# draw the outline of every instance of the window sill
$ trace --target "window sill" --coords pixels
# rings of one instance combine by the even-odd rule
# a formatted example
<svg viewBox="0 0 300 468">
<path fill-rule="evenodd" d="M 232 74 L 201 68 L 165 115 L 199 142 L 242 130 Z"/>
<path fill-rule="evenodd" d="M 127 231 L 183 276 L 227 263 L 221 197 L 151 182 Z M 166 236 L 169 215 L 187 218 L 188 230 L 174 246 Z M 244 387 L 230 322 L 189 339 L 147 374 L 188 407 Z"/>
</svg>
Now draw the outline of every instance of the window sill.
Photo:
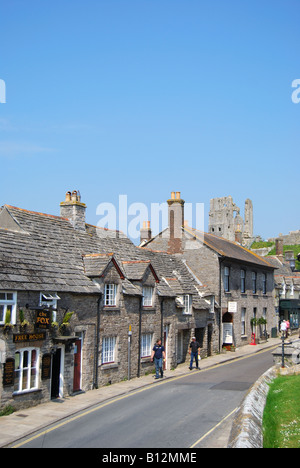
<svg viewBox="0 0 300 468">
<path fill-rule="evenodd" d="M 150 355 L 148 356 L 142 356 L 141 359 L 142 362 L 151 362 L 151 356 Z"/>
<path fill-rule="evenodd" d="M 111 363 L 103 363 L 101 364 L 101 368 L 102 370 L 106 370 L 110 369 L 117 368 L 119 367 L 119 363 L 113 362 Z"/>
<path fill-rule="evenodd" d="M 13 392 L 13 396 L 20 396 L 25 394 L 41 392 L 43 390 L 40 388 L 34 388 L 36 389 L 24 390 L 17 392 Z"/>
<path fill-rule="evenodd" d="M 120 312 L 120 307 L 116 306 L 104 306 L 103 309 L 103 311 L 114 312 Z"/>
</svg>

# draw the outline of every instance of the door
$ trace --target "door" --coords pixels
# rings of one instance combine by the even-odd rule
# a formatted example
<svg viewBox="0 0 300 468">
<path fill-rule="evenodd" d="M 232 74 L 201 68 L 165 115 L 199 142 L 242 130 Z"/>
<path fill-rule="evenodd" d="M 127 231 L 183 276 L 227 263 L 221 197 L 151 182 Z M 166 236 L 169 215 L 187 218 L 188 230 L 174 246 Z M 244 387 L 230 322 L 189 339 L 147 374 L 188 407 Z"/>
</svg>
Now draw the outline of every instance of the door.
<svg viewBox="0 0 300 468">
<path fill-rule="evenodd" d="M 74 371 L 73 388 L 73 392 L 76 392 L 81 390 L 81 339 L 77 339 L 75 343 L 74 364 Z"/>
<path fill-rule="evenodd" d="M 59 347 L 54 353 L 52 356 L 52 360 L 51 381 L 51 399 L 55 399 L 60 397 L 60 384 L 61 362 L 61 350 Z"/>
<path fill-rule="evenodd" d="M 164 330 L 164 340 L 163 345 L 165 349 L 165 361 L 163 363 L 163 370 L 165 370 L 169 367 L 167 367 L 168 363 L 167 364 L 168 354 L 168 338 L 169 326 L 166 326 Z"/>
</svg>

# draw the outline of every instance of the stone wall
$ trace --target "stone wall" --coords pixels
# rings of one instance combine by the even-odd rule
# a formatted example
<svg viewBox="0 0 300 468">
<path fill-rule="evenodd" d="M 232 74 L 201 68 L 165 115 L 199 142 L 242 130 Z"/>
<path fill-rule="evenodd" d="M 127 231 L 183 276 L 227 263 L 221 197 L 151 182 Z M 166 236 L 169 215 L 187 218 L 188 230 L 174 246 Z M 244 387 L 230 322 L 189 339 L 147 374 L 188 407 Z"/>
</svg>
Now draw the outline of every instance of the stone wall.
<svg viewBox="0 0 300 468">
<path fill-rule="evenodd" d="M 263 414 L 269 389 L 269 385 L 276 376 L 275 368 L 272 367 L 258 379 L 248 392 L 236 414 L 233 423 L 229 439 L 228 448 L 263 448 L 263 443 L 262 424 Z"/>
</svg>

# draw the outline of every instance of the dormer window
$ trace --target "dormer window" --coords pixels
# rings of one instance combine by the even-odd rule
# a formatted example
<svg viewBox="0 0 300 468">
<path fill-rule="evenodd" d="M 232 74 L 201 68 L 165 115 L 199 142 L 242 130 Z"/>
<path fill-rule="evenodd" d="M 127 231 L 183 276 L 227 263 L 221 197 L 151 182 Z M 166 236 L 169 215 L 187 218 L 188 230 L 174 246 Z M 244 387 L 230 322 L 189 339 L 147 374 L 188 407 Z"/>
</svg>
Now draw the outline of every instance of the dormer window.
<svg viewBox="0 0 300 468">
<path fill-rule="evenodd" d="M 143 306 L 145 307 L 149 307 L 153 306 L 153 297 L 154 289 L 153 287 L 145 286 L 143 288 Z"/>
<path fill-rule="evenodd" d="M 107 306 L 116 306 L 117 296 L 117 285 L 115 284 L 105 284 L 104 301 L 104 305 Z"/>
</svg>

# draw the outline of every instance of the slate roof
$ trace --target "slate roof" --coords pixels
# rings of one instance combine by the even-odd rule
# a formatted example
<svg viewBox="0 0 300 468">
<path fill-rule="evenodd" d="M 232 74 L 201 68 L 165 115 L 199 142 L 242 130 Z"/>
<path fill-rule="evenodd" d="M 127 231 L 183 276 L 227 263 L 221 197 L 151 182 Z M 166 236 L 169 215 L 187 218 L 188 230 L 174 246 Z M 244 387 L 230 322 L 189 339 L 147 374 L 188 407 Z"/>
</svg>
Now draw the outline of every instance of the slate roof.
<svg viewBox="0 0 300 468">
<path fill-rule="evenodd" d="M 207 233 L 200 233 L 200 236 L 204 236 L 204 243 L 209 247 L 222 256 L 232 260 L 236 260 L 240 262 L 251 264 L 271 269 L 275 268 L 264 258 L 236 243 L 215 235 Z M 199 231 L 189 228 L 185 228 L 185 231 L 188 232 L 194 233 L 196 236 L 199 235 Z"/>
<path fill-rule="evenodd" d="M 179 294 L 193 294 L 193 303 L 196 308 L 207 308 L 207 302 L 202 299 L 197 288 L 198 284 L 188 270 L 183 261 L 174 256 L 164 253 L 158 253 L 145 249 L 138 248 L 125 236 L 121 233 L 102 229 L 86 224 L 86 233 L 74 229 L 68 219 L 60 217 L 26 210 L 8 205 L 4 205 L 0 210 L 0 289 L 85 293 L 99 293 L 98 286 L 92 281 L 92 277 L 101 276 L 110 261 L 114 258 L 120 268 L 124 272 L 123 289 L 124 293 L 138 295 L 140 291 L 129 280 L 140 280 L 148 267 L 152 267 L 159 280 L 157 284 L 158 293 L 163 296 L 174 297 Z M 169 278 L 176 278 L 173 283 Z"/>
<path fill-rule="evenodd" d="M 282 287 L 283 280 L 290 288 L 293 283 L 295 290 L 300 290 L 300 272 L 296 271 L 292 271 L 291 267 L 287 262 L 283 262 L 276 256 L 267 256 L 268 262 L 272 264 L 276 269 L 274 275 L 275 281 L 275 285 L 280 288 Z"/>
<path fill-rule="evenodd" d="M 269 269 L 274 269 L 274 266 L 264 258 L 247 249 L 236 243 L 215 235 L 203 232 L 190 227 L 185 226 L 183 228 L 183 243 L 186 243 L 192 239 L 204 244 L 221 256 L 229 259 L 244 263 L 251 264 Z M 153 248 L 168 251 L 169 235 L 169 228 L 167 228 L 156 236 L 148 241 L 143 243 L 143 247 L 151 248 L 153 243 Z"/>
</svg>

